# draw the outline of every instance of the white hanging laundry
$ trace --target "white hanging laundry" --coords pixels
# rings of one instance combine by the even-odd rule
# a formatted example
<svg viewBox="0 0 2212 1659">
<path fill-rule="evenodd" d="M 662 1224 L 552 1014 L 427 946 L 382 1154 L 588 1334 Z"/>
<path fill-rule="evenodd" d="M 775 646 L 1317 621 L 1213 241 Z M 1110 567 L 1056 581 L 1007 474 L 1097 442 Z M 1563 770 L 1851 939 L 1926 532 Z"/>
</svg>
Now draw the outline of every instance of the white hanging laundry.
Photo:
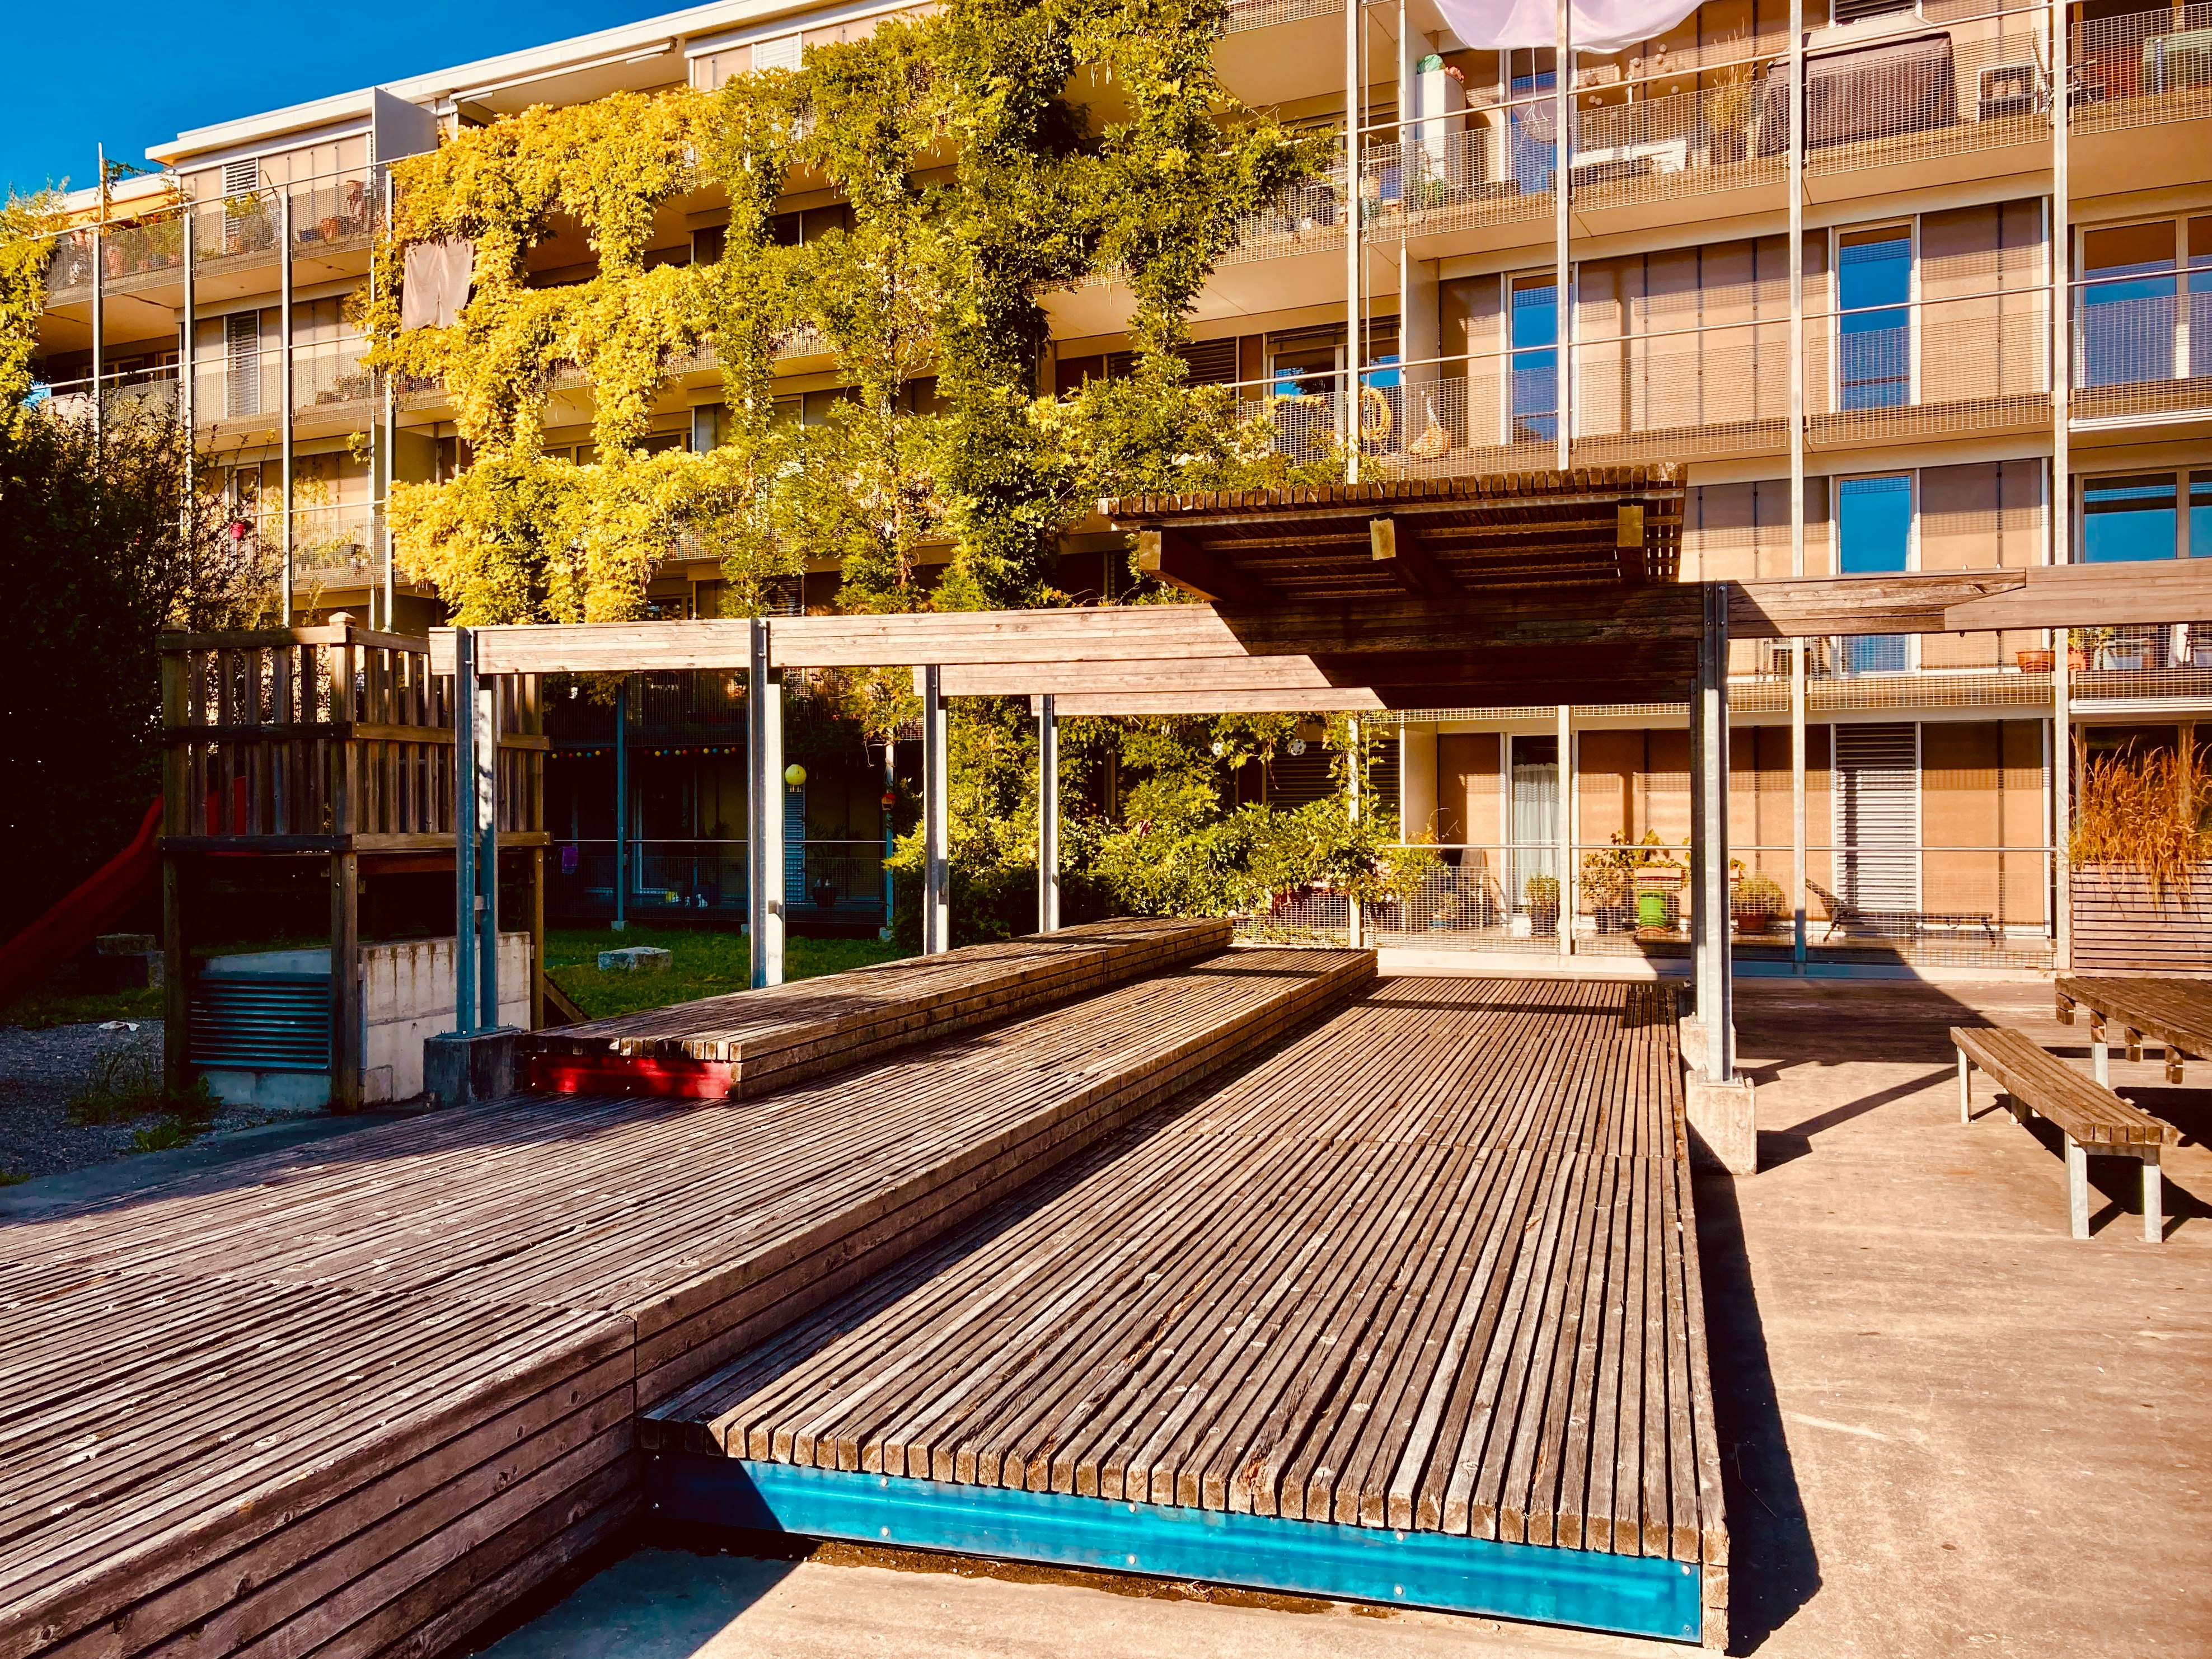
<svg viewBox="0 0 2212 1659">
<path fill-rule="evenodd" d="M 402 330 L 428 326 L 452 327 L 469 297 L 473 270 L 473 244 L 465 239 L 411 245 L 405 249 L 402 294 Z"/>
<path fill-rule="evenodd" d="M 1453 32 L 1468 48 L 1486 50 L 1556 46 L 1559 33 L 1556 0 L 1438 0 L 1439 7 Z M 1619 51 L 1662 33 L 1696 9 L 1698 0 L 1572 0 L 1570 10 L 1571 44 L 1575 51 L 1598 52 Z"/>
</svg>

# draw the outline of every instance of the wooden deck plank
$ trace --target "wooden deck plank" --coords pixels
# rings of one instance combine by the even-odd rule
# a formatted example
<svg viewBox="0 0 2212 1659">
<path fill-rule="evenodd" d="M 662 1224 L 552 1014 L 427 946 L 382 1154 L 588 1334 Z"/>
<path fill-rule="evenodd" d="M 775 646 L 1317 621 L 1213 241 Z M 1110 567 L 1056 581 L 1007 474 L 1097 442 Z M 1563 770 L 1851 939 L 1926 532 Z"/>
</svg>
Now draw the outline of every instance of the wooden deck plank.
<svg viewBox="0 0 2212 1659">
<path fill-rule="evenodd" d="M 870 1060 L 838 1081 L 801 1085 L 759 1101 L 571 1097 L 507 1099 L 369 1130 L 0 1233 L 0 1656 L 71 1655 L 429 1653 L 437 1630 L 454 1633 L 620 1522 L 636 1497 L 635 1410 L 850 1290 L 1183 1091 L 1226 1075 L 1372 979 L 1371 954 L 1251 950 Z M 103 1436 L 97 1458 L 56 1454 Z"/>
<path fill-rule="evenodd" d="M 1446 1530 L 1589 1549 L 1697 1559 L 1725 1537 L 1690 1216 L 1674 1029 L 1605 984 L 1399 980 L 1381 984 L 1226 1082 L 1140 1121 L 763 1349 L 647 1414 L 660 1443 L 933 1480 L 1382 1527 Z"/>
</svg>

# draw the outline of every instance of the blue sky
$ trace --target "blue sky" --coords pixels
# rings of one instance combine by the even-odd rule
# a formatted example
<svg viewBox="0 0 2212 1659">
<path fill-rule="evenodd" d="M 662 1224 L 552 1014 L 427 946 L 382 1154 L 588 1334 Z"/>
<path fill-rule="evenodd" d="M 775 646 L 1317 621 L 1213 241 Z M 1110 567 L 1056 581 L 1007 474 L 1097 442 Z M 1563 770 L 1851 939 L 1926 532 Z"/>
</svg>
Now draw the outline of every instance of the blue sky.
<svg viewBox="0 0 2212 1659">
<path fill-rule="evenodd" d="M 0 188 L 27 191 L 66 179 L 80 187 L 94 182 L 96 146 L 105 142 L 110 155 L 144 166 L 146 148 L 174 137 L 179 131 L 678 9 L 684 0 L 452 0 L 363 6 L 275 4 L 269 0 L 185 0 L 157 5 L 141 0 L 118 0 L 87 10 L 47 0 L 24 0 L 9 26 L 8 51 L 0 53 Z"/>
</svg>

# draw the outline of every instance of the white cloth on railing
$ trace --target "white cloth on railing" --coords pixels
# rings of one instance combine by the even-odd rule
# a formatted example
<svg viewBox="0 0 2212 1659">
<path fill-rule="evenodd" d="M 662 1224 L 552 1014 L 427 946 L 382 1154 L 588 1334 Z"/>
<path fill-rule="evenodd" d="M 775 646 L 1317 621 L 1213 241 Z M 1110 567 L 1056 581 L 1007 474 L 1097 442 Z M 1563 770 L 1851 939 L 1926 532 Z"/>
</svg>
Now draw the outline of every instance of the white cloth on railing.
<svg viewBox="0 0 2212 1659">
<path fill-rule="evenodd" d="M 456 240 L 412 245 L 405 249 L 402 303 L 401 329 L 453 326 L 469 296 L 473 269 L 473 244 L 467 240 Z"/>
<path fill-rule="evenodd" d="M 1466 47 L 1480 50 L 1556 46 L 1559 33 L 1556 0 L 1437 0 L 1443 17 Z M 1570 20 L 1572 48 L 1595 52 L 1616 52 L 1665 33 L 1696 9 L 1698 0 L 1572 0 Z"/>
</svg>

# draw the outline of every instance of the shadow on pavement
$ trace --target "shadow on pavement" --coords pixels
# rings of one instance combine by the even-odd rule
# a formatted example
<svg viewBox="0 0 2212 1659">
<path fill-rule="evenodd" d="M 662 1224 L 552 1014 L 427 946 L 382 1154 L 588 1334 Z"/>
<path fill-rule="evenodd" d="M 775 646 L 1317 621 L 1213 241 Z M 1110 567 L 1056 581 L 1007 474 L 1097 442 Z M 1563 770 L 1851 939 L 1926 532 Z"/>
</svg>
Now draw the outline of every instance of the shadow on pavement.
<svg viewBox="0 0 2212 1659">
<path fill-rule="evenodd" d="M 1751 1654 L 1813 1596 L 1821 1583 L 1819 1563 L 1805 1516 L 1783 1426 L 1732 1177 L 1703 1171 L 1694 1178 L 1699 1256 L 1729 1537 L 1730 1654 Z"/>
</svg>

